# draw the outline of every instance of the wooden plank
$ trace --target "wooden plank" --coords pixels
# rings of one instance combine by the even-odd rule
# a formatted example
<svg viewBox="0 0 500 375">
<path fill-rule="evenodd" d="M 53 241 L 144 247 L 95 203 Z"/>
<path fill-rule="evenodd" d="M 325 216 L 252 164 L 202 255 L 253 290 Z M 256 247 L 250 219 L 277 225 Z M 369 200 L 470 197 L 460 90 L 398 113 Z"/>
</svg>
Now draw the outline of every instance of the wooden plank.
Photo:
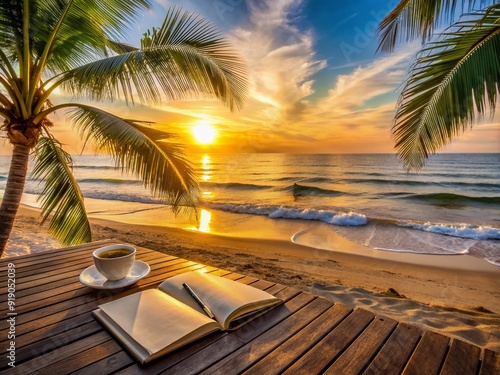
<svg viewBox="0 0 500 375">
<path fill-rule="evenodd" d="M 112 355 L 107 357 L 100 360 L 95 361 L 91 364 L 87 366 L 76 371 L 72 372 L 72 375 L 94 375 L 109 374 L 120 370 L 129 365 L 135 361 L 126 352 L 122 350 Z"/>
<path fill-rule="evenodd" d="M 420 329 L 415 326 L 405 323 L 399 323 L 398 325 L 384 346 L 363 374 L 366 375 L 374 375 L 378 374 L 391 375 L 396 375 L 401 373 L 405 366 L 420 338 L 421 334 Z"/>
<path fill-rule="evenodd" d="M 90 314 L 84 314 L 53 324 L 42 327 L 41 328 L 23 335 L 16 335 L 16 347 L 18 351 L 22 351 L 25 347 L 30 346 L 35 350 L 33 355 L 37 355 L 40 347 L 44 348 L 46 345 L 51 346 L 59 346 L 59 341 L 67 342 L 80 333 L 86 331 L 85 326 L 90 323 L 94 323 L 98 324 L 98 329 L 101 329 L 101 327 Z M 51 342 L 53 338 L 56 342 Z M 77 333 L 71 331 L 76 330 Z M 4 342 L 0 347 L 3 347 Z"/>
<path fill-rule="evenodd" d="M 500 374 L 500 353 L 492 351 L 488 349 L 485 349 L 479 373 L 479 375 L 496 375 Z"/>
<path fill-rule="evenodd" d="M 245 363 L 242 359 L 247 361 L 251 364 L 250 360 L 257 363 L 243 373 L 248 375 L 253 374 L 258 375 L 267 373 L 268 374 L 281 373 L 324 337 L 348 315 L 352 312 L 352 308 L 340 303 L 336 303 L 323 314 L 318 316 L 314 321 L 281 345 L 273 350 L 271 353 L 264 353 L 265 356 L 261 356 L 262 360 L 256 362 L 259 358 L 256 348 L 260 349 L 257 340 L 248 344 L 252 349 L 248 354 L 244 353 L 238 363 Z M 228 363 L 229 368 L 239 371 L 244 370 L 244 368 L 235 367 L 235 361 Z M 223 374 L 225 369 L 218 364 L 220 369 L 219 373 Z M 265 339 L 267 335 L 263 334 L 258 340 Z M 227 362 L 232 355 L 223 360 Z M 234 353 L 238 355 L 241 351 Z M 213 373 L 209 370 L 208 373 Z"/>
<path fill-rule="evenodd" d="M 268 354 L 294 335 L 324 312 L 328 310 L 332 306 L 332 302 L 321 298 L 318 298 L 286 320 L 268 330 L 258 337 L 232 352 L 222 360 L 203 372 L 203 374 L 225 374 L 229 368 L 236 373 L 239 373 L 247 368 Z"/>
<path fill-rule="evenodd" d="M 66 358 L 59 357 L 55 360 L 51 361 L 49 365 L 38 370 L 43 374 L 58 375 L 65 375 L 86 367 L 92 364 L 96 361 L 105 358 L 122 351 L 121 347 L 113 340 L 111 339 L 89 349 L 79 352 L 75 355 L 71 355 Z M 109 373 L 109 369 L 107 371 L 103 373 Z"/>
<path fill-rule="evenodd" d="M 364 309 L 356 309 L 332 331 L 288 369 L 283 373 L 293 375 L 302 374 L 306 375 L 320 373 L 343 351 L 347 348 L 374 318 L 374 314 Z"/>
<path fill-rule="evenodd" d="M 441 371 L 440 375 L 452 375 L 460 373 L 462 375 L 476 375 L 479 364 L 479 360 L 481 352 L 480 348 L 460 340 L 455 339 L 452 344 L 449 350 Z"/>
<path fill-rule="evenodd" d="M 95 246 L 101 246 L 98 244 L 105 244 L 109 243 L 110 244 L 114 242 L 111 240 L 103 240 L 84 244 L 67 247 L 60 247 L 40 252 L 32 253 L 13 257 L 1 259 L 0 261 L 0 265 L 7 263 L 12 259 L 17 259 L 20 261 L 24 261 L 29 262 L 34 258 L 41 259 L 48 255 L 58 255 L 63 254 L 67 252 L 77 251 L 83 249 L 88 249 Z"/>
<path fill-rule="evenodd" d="M 355 341 L 328 369 L 324 374 L 337 374 L 341 373 L 347 375 L 354 375 L 359 373 L 368 366 L 371 360 L 383 345 L 398 323 L 394 320 L 383 316 L 377 316 L 374 320 Z"/>
<path fill-rule="evenodd" d="M 48 258 L 55 257 L 63 256 L 67 254 L 87 251 L 93 248 L 109 245 L 116 243 L 120 243 L 119 241 L 107 240 L 103 240 L 70 247 L 57 248 L 35 253 L 29 254 L 13 257 L 5 258 L 0 261 L 0 267 L 5 264 L 11 263 L 14 258 L 22 268 L 23 265 L 35 264 L 44 260 Z"/>
<path fill-rule="evenodd" d="M 110 340 L 107 332 L 101 331 L 101 332 L 61 347 L 56 350 L 47 353 L 36 357 L 28 361 L 21 363 L 16 363 L 16 372 L 20 374 L 37 373 L 42 373 L 40 370 L 53 363 L 64 360 L 72 356 L 74 356 L 92 346 L 101 345 L 105 342 Z M 10 370 L 3 370 L 0 374 L 8 374 Z M 42 372 L 48 374 L 48 372 Z"/>
<path fill-rule="evenodd" d="M 180 349 L 144 367 L 135 364 L 117 373 L 123 375 L 140 374 L 142 375 L 164 373 L 183 374 L 198 373 L 245 344 L 254 338 L 265 332 L 275 325 L 284 320 L 311 302 L 315 297 L 311 295 L 300 292 L 292 288 L 286 288 L 276 296 L 282 298 L 285 302 L 257 319 L 248 323 L 237 330 L 230 333 L 224 332 L 220 335 L 218 340 L 214 341 L 209 345 L 205 345 L 205 339 L 200 340 L 201 346 L 191 347 L 191 345 Z"/>
<path fill-rule="evenodd" d="M 275 283 L 263 280 L 259 280 L 251 284 L 252 286 L 262 290 L 265 290 L 270 288 L 275 285 Z"/>
<path fill-rule="evenodd" d="M 438 374 L 448 349 L 449 338 L 440 334 L 430 331 L 426 331 L 422 337 L 403 372 L 404 375 L 433 375 Z"/>
<path fill-rule="evenodd" d="M 86 253 L 84 254 L 80 254 L 79 256 L 71 255 L 66 259 L 62 259 L 58 257 L 54 257 L 50 258 L 45 262 L 36 263 L 32 266 L 20 267 L 19 266 L 16 258 L 12 258 L 11 263 L 15 266 L 16 270 L 16 277 L 20 278 L 31 277 L 37 277 L 41 269 L 44 273 L 47 269 L 49 267 L 54 270 L 64 269 L 65 265 L 72 264 L 77 264 L 81 263 L 85 259 L 89 257 Z M 0 281 L 4 281 L 7 277 L 7 275 L 2 273 L 0 277 Z"/>
<path fill-rule="evenodd" d="M 266 289 L 267 292 L 271 294 L 275 295 L 281 291 L 286 288 L 286 286 L 279 284 L 275 284 L 275 285 L 268 289 Z"/>
<path fill-rule="evenodd" d="M 85 324 L 72 327 L 67 327 L 67 329 L 58 334 L 53 334 L 51 333 L 40 340 L 30 344 L 25 343 L 22 337 L 16 338 L 16 362 L 18 363 L 23 362 L 32 358 L 37 357 L 58 349 L 70 343 L 103 330 L 101 325 L 95 321 L 91 321 Z"/>
<path fill-rule="evenodd" d="M 244 275 L 236 273 L 232 273 L 231 275 L 227 277 L 228 279 L 232 280 L 236 280 L 240 279 L 244 277 Z"/>
</svg>

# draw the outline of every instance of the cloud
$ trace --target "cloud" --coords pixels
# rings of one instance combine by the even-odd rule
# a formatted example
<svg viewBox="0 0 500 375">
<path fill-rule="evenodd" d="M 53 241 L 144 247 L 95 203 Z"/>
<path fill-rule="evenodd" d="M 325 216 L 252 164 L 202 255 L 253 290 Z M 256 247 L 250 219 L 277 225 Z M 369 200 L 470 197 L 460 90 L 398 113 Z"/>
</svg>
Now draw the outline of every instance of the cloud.
<svg viewBox="0 0 500 375">
<path fill-rule="evenodd" d="M 301 118 L 287 124 L 287 133 L 296 135 L 306 132 L 313 137 L 313 141 L 304 139 L 302 150 L 312 149 L 318 152 L 371 152 L 392 152 L 391 129 L 397 95 L 396 89 L 403 80 L 414 51 L 411 47 L 392 55 L 375 60 L 363 66 L 359 66 L 351 73 L 332 77 L 331 88 L 326 96 L 314 103 L 307 103 L 306 107 L 302 112 Z"/>
<path fill-rule="evenodd" d="M 231 39 L 241 52 L 250 69 L 251 95 L 251 101 L 248 105 L 261 120 L 270 123 L 276 123 L 293 116 L 298 116 L 304 108 L 301 100 L 312 93 L 312 82 L 310 77 L 315 73 L 326 66 L 326 61 L 315 59 L 312 31 L 301 29 L 294 24 L 293 20 L 300 15 L 301 0 L 256 1 L 250 0 L 247 4 L 250 14 L 250 21 L 248 25 L 236 29 L 231 32 Z"/>
</svg>

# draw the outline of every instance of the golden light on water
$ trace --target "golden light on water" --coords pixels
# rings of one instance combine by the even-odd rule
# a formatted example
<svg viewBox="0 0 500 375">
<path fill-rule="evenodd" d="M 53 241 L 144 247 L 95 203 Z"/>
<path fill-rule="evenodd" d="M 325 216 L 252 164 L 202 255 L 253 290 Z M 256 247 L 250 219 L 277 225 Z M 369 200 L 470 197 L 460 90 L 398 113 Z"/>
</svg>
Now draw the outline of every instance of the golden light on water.
<svg viewBox="0 0 500 375">
<path fill-rule="evenodd" d="M 211 214 L 208 210 L 202 209 L 200 213 L 199 224 L 197 230 L 201 232 L 207 233 L 211 232 L 210 231 Z"/>
<path fill-rule="evenodd" d="M 216 132 L 212 125 L 211 125 L 206 121 L 201 121 L 192 128 L 192 132 L 196 140 L 199 144 L 212 144 L 215 140 L 216 136 Z"/>
<path fill-rule="evenodd" d="M 211 159 L 209 155 L 204 155 L 201 161 L 201 171 L 202 169 L 201 180 L 204 181 L 208 181 L 212 179 L 212 173 L 211 171 L 212 167 L 212 163 Z"/>
</svg>

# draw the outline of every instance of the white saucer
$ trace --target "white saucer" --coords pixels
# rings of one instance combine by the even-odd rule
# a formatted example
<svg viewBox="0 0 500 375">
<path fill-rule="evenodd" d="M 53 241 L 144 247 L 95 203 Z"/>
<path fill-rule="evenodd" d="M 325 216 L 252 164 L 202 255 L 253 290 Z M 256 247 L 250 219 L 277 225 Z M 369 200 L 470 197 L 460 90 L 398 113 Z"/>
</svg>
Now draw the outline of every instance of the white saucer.
<svg viewBox="0 0 500 375">
<path fill-rule="evenodd" d="M 123 279 L 115 281 L 109 281 L 96 269 L 95 264 L 87 268 L 80 274 L 79 279 L 81 283 L 95 289 L 117 289 L 126 287 L 135 283 L 149 274 L 150 268 L 148 264 L 140 260 L 136 260 L 129 274 Z"/>
</svg>

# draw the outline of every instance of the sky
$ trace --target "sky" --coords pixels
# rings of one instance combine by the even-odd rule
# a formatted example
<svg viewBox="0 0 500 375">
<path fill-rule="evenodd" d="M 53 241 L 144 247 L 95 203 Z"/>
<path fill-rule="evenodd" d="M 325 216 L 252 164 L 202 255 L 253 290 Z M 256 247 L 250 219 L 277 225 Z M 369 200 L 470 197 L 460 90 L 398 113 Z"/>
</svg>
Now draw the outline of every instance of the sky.
<svg viewBox="0 0 500 375">
<path fill-rule="evenodd" d="M 399 46 L 393 54 L 375 53 L 378 44 L 376 29 L 380 20 L 391 11 L 398 2 L 383 0 L 330 1 L 324 0 L 155 0 L 153 7 L 131 31 L 127 43 L 138 45 L 141 36 L 148 28 L 161 25 L 167 9 L 177 4 L 187 10 L 196 12 L 210 21 L 226 36 L 248 66 L 249 94 L 243 110 L 232 112 L 217 101 L 164 102 L 159 108 L 129 107 L 119 101 L 97 104 L 102 108 L 123 117 L 153 121 L 158 128 L 179 134 L 179 141 L 185 144 L 187 152 L 281 152 L 304 153 L 395 153 L 391 131 L 397 98 L 411 62 L 420 46 L 419 41 Z M 488 118 L 459 137 L 440 152 L 500 152 L 500 110 L 494 118 Z M 67 152 L 75 153 L 82 152 L 83 143 L 66 123 L 64 112 L 54 118 L 56 137 L 66 145 Z M 201 124 L 210 125 L 216 133 L 213 144 L 200 144 L 193 135 L 193 128 Z M 10 146 L 0 139 L 0 153 L 10 153 Z M 68 101 L 65 97 L 57 97 L 54 102 Z"/>
</svg>

